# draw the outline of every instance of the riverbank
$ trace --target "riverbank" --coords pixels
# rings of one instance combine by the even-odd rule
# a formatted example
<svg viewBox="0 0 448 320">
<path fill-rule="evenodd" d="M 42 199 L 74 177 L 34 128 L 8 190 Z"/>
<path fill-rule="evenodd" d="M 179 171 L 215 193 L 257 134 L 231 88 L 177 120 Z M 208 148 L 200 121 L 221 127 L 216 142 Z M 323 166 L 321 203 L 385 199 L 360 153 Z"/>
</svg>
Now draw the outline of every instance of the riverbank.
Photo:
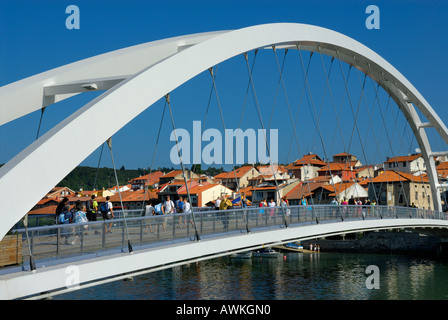
<svg viewBox="0 0 448 320">
<path fill-rule="evenodd" d="M 307 240 L 301 242 L 304 248 L 308 248 L 312 245 L 319 245 L 321 252 L 346 252 L 369 253 L 414 253 L 428 255 L 434 255 L 440 257 L 448 257 L 448 250 L 446 250 L 446 244 L 441 242 L 439 238 L 412 231 L 380 231 L 378 232 L 355 233 L 349 235 Z"/>
</svg>

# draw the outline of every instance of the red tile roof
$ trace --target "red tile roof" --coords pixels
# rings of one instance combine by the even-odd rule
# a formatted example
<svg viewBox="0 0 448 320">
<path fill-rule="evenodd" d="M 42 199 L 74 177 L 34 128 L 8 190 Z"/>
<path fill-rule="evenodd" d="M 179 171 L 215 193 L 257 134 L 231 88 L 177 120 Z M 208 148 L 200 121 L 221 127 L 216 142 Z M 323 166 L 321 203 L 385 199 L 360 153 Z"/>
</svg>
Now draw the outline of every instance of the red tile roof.
<svg viewBox="0 0 448 320">
<path fill-rule="evenodd" d="M 27 213 L 30 215 L 40 215 L 55 214 L 57 206 L 58 205 L 52 205 L 41 208 L 32 210 Z"/>
<path fill-rule="evenodd" d="M 235 177 L 240 178 L 242 177 L 250 171 L 250 170 L 255 169 L 253 166 L 243 166 L 243 167 L 236 169 L 235 168 L 235 173 L 233 170 L 229 172 L 223 172 L 213 177 L 216 179 L 234 179 Z"/>
<path fill-rule="evenodd" d="M 334 158 L 335 156 L 337 157 L 340 156 L 338 157 L 343 156 L 352 156 L 354 155 L 344 152 L 341 153 L 333 155 Z"/>
<path fill-rule="evenodd" d="M 180 174 L 184 173 L 183 172 L 182 170 L 174 170 L 160 177 L 167 178 L 171 178 L 171 177 L 173 178 Z"/>
<path fill-rule="evenodd" d="M 443 162 L 439 164 L 436 168 L 438 170 L 448 170 L 448 162 Z"/>
<path fill-rule="evenodd" d="M 415 154 L 408 156 L 398 156 L 388 159 L 390 160 L 385 161 L 385 163 L 405 162 L 412 161 L 423 156 L 422 155 L 421 153 L 419 154 Z"/>
<path fill-rule="evenodd" d="M 421 176 L 415 176 L 409 173 L 392 170 L 387 170 L 382 174 L 381 174 L 374 178 L 373 177 L 371 183 L 381 183 L 402 182 L 406 182 L 404 181 L 413 182 L 420 182 L 429 183 L 429 181 L 427 177 Z"/>
<path fill-rule="evenodd" d="M 128 182 L 132 183 L 137 181 L 144 180 L 146 184 L 149 178 L 149 183 L 147 184 L 151 185 L 157 182 L 161 176 L 164 176 L 164 173 L 160 171 L 155 171 L 157 172 L 153 172 L 150 174 L 148 174 L 135 178 L 132 179 Z"/>
<path fill-rule="evenodd" d="M 320 182 L 315 182 L 311 183 L 307 182 L 309 183 L 302 183 L 293 188 L 293 189 L 286 194 L 286 198 L 289 200 L 296 199 L 300 199 L 303 197 L 308 197 L 311 195 L 313 195 L 315 190 L 320 187 L 324 185 L 324 183 Z"/>
<path fill-rule="evenodd" d="M 344 171 L 350 171 L 355 168 L 356 167 L 354 167 L 357 162 L 358 161 L 353 161 L 351 162 L 346 162 L 348 163 L 342 162 L 330 162 L 320 169 L 317 170 L 319 171 Z"/>
<path fill-rule="evenodd" d="M 298 160 L 294 161 L 293 166 L 290 166 L 287 168 L 292 169 L 297 169 L 303 166 L 303 165 L 310 164 L 318 166 L 323 166 L 327 163 L 321 159 L 317 154 L 312 154 L 310 155 L 305 155 L 300 159 L 296 159 Z"/>
</svg>

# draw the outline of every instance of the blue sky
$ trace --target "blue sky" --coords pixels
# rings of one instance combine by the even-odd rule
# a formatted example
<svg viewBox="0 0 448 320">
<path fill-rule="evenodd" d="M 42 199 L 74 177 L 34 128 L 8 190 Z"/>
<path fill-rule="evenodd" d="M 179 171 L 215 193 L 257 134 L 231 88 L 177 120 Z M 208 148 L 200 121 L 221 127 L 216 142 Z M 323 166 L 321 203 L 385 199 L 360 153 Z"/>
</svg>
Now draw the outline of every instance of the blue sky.
<svg viewBox="0 0 448 320">
<path fill-rule="evenodd" d="M 448 3 L 444 1 L 236 1 L 79 1 L 8 1 L 0 0 L 0 87 L 7 84 L 62 65 L 110 51 L 142 43 L 180 35 L 219 30 L 230 30 L 263 23 L 284 22 L 305 23 L 325 27 L 342 33 L 370 47 L 397 68 L 422 94 L 446 123 L 446 101 L 445 96 L 448 71 L 446 56 L 448 40 Z M 151 165 L 157 129 L 153 119 L 160 119 L 163 102 L 158 102 L 113 136 L 116 166 L 130 168 L 146 168 Z M 222 106 L 226 109 L 226 128 L 237 128 L 247 82 L 247 73 L 241 59 L 218 66 L 217 84 Z M 205 74 L 173 92 L 176 127 L 191 130 L 193 121 L 203 121 L 211 86 L 210 80 Z M 271 126 L 280 130 L 279 162 L 289 162 L 300 157 L 299 148 L 302 154 L 310 151 L 322 154 L 322 149 L 308 141 L 316 140 L 311 118 L 301 117 L 300 136 L 303 143 L 301 148 L 291 141 L 292 131 L 286 129 L 288 111 L 277 109 Z M 40 115 L 39 111 L 0 127 L 0 163 L 6 162 L 35 140 Z M 41 134 L 92 99 L 95 94 L 76 97 L 48 107 L 43 118 Z M 267 63 L 258 70 L 259 95 L 265 106 L 263 117 L 269 119 L 277 77 L 260 77 L 276 67 L 268 57 L 260 57 L 260 66 L 265 58 Z M 168 153 L 175 144 L 168 139 L 172 126 L 166 117 L 154 166 L 172 166 Z M 370 30 L 365 27 L 366 6 L 376 4 L 380 10 L 380 30 Z M 80 30 L 69 30 L 65 27 L 66 7 L 73 4 L 80 8 Z M 416 145 L 399 125 L 396 132 L 390 134 L 395 137 L 407 135 L 395 149 L 396 155 L 413 151 Z M 215 97 L 213 98 L 207 127 L 222 130 Z M 392 154 L 383 134 L 383 149 L 376 148 L 382 155 L 369 155 L 369 162 L 380 162 Z M 335 129 L 327 127 L 327 151 L 333 154 L 343 151 L 341 145 L 330 148 Z M 245 127 L 259 129 L 253 110 L 244 120 Z M 81 164 L 96 167 L 99 158 L 99 148 Z M 362 159 L 358 141 L 354 137 L 352 151 Z M 289 61 L 292 70 L 300 66 L 297 54 Z M 299 95 L 292 90 L 288 98 L 297 105 Z M 104 155 L 101 166 L 111 166 L 109 154 Z M 374 140 L 368 129 L 365 134 L 367 145 Z M 278 104 L 282 104 L 280 90 Z M 288 85 L 292 86 L 293 80 L 288 80 Z M 361 125 L 368 128 L 368 121 Z M 262 96 L 269 91 L 270 95 Z"/>
</svg>

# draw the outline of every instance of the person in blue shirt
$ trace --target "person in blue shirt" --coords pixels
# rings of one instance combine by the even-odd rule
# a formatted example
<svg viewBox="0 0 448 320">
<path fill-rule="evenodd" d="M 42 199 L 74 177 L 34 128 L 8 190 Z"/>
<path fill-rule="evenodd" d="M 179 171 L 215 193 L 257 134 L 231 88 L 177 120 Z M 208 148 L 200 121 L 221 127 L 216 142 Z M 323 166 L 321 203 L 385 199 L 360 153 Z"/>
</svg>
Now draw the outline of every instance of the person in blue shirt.
<svg viewBox="0 0 448 320">
<path fill-rule="evenodd" d="M 68 224 L 72 223 L 73 217 L 72 212 L 69 205 L 65 205 L 62 209 L 60 214 L 58 218 L 58 223 L 61 224 Z M 65 237 L 65 244 L 68 244 L 68 239 L 70 235 L 71 232 L 66 228 L 62 228 L 61 231 L 61 239 Z"/>
<path fill-rule="evenodd" d="M 183 213 L 184 205 L 184 201 L 182 196 L 180 196 L 178 200 L 176 202 L 176 209 L 177 213 Z"/>
<path fill-rule="evenodd" d="M 88 220 L 86 216 L 86 206 L 82 206 L 80 210 L 76 211 L 74 214 L 74 223 L 83 223 L 88 222 Z M 75 239 L 72 241 L 72 245 L 75 245 L 77 240 L 87 226 L 88 225 L 84 225 L 84 226 L 75 227 L 78 229 L 75 235 Z"/>
</svg>

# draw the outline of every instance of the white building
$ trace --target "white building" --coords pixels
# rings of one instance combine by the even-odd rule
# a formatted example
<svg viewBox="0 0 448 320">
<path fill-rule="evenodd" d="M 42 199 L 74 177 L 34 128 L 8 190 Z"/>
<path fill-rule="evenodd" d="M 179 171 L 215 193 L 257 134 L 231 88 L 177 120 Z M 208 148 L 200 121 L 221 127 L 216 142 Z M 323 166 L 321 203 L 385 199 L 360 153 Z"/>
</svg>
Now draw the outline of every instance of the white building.
<svg viewBox="0 0 448 320">
<path fill-rule="evenodd" d="M 399 156 L 388 159 L 384 162 L 384 170 L 392 170 L 409 173 L 416 175 L 419 175 L 426 171 L 426 167 L 425 162 L 421 153 L 417 154 L 414 154 L 406 156 Z"/>
</svg>

